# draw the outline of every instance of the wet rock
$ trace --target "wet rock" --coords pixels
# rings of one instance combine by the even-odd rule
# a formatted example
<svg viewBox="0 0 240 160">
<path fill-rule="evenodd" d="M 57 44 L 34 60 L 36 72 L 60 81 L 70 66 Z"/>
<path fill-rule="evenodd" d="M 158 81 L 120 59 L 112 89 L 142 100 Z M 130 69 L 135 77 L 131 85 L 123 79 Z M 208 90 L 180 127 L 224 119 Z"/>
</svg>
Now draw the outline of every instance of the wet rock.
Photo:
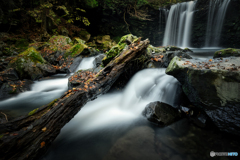
<svg viewBox="0 0 240 160">
<path fill-rule="evenodd" d="M 178 51 L 176 52 L 167 52 L 166 55 L 165 53 L 163 58 L 162 61 L 163 61 L 161 65 L 163 67 L 168 67 L 168 66 L 173 58 L 176 56 L 177 56 L 181 58 L 193 59 L 192 58 L 189 54 L 188 54 L 184 52 L 180 52 Z"/>
<path fill-rule="evenodd" d="M 162 53 L 162 54 L 166 52 L 165 48 L 155 47 L 151 45 L 149 45 L 149 47 L 147 49 L 147 53 L 150 55 L 154 54 L 158 54 Z"/>
<path fill-rule="evenodd" d="M 161 155 L 157 154 L 155 150 L 154 130 L 152 128 L 143 126 L 144 127 L 138 127 L 131 130 L 125 135 L 122 138 L 118 139 L 105 157 L 104 160 L 147 160 L 145 159 L 157 160 L 161 159 Z"/>
<path fill-rule="evenodd" d="M 16 70 L 12 68 L 9 68 L 1 72 L 0 73 L 0 81 L 4 82 L 9 81 L 14 81 L 19 80 L 18 74 L 17 74 Z"/>
<path fill-rule="evenodd" d="M 224 49 L 217 51 L 214 53 L 214 57 L 212 58 L 227 57 L 233 56 L 236 57 L 240 57 L 240 49 L 228 48 L 229 49 Z"/>
<path fill-rule="evenodd" d="M 163 103 L 156 101 L 158 102 L 153 102 L 149 104 L 146 106 L 144 112 L 143 110 L 143 115 L 147 117 L 148 120 L 155 123 L 159 125 L 168 125 L 176 121 L 181 118 L 181 114 L 178 111 L 178 110 L 167 104 Z"/>
<path fill-rule="evenodd" d="M 96 57 L 95 58 L 93 62 L 93 63 L 95 67 L 99 67 L 101 65 L 102 61 L 102 59 L 106 56 L 103 54 L 101 54 Z"/>
<path fill-rule="evenodd" d="M 240 134 L 240 96 L 239 92 L 240 88 L 240 57 L 228 58 L 204 60 L 205 61 L 199 60 L 182 59 L 178 57 L 174 57 L 166 71 L 167 74 L 172 75 L 181 83 L 184 92 L 193 105 L 205 111 L 207 115 L 214 123 L 220 130 L 234 134 Z"/>
<path fill-rule="evenodd" d="M 10 98 L 11 97 L 18 94 L 19 93 L 20 93 L 31 90 L 31 84 L 34 83 L 30 80 L 19 80 L 17 81 L 10 81 L 6 82 L 1 85 L 0 86 L 0 99 Z"/>
<path fill-rule="evenodd" d="M 8 65 L 8 67 L 13 68 L 16 70 L 20 79 L 29 79 L 36 80 L 42 77 L 50 75 L 55 73 L 56 71 L 41 55 L 35 48 L 31 47 L 17 56 L 16 58 L 12 59 Z"/>
</svg>

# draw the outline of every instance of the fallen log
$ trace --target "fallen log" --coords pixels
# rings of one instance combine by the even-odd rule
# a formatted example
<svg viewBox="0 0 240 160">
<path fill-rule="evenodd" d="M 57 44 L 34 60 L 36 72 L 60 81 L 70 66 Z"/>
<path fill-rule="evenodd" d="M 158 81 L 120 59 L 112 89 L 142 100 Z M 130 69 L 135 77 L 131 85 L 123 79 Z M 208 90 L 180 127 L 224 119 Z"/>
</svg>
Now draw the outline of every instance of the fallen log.
<svg viewBox="0 0 240 160">
<path fill-rule="evenodd" d="M 132 60 L 144 54 L 149 44 L 149 40 L 147 39 L 143 41 L 138 40 L 130 45 L 132 46 L 125 50 L 124 50 L 116 57 L 103 69 L 95 75 L 91 75 L 87 81 L 75 88 L 66 92 L 63 96 L 56 100 L 42 107 L 31 112 L 26 116 L 18 118 L 8 122 L 0 124 L 0 159 L 7 160 L 25 160 L 40 159 L 57 136 L 60 132 L 61 128 L 72 119 L 85 104 L 90 100 L 95 99 L 98 95 L 106 93 L 121 74 L 125 72 Z"/>
</svg>

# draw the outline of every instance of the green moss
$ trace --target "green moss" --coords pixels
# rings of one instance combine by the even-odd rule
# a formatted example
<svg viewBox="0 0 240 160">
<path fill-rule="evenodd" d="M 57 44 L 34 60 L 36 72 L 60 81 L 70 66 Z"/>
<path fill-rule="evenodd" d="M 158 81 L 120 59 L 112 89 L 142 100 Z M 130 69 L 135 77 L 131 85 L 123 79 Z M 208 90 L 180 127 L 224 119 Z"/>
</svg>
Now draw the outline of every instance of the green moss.
<svg viewBox="0 0 240 160">
<path fill-rule="evenodd" d="M 86 47 L 87 49 L 87 46 L 85 44 L 79 43 L 77 44 L 76 44 L 66 51 L 68 52 L 65 53 L 65 57 L 68 57 L 70 55 L 72 57 L 74 57 L 81 53 Z"/>
<path fill-rule="evenodd" d="M 5 135 L 2 135 L 4 134 L 0 135 L 0 139 Z"/>
<path fill-rule="evenodd" d="M 28 113 L 29 117 L 30 116 L 37 112 L 39 108 L 37 108 Z"/>
<path fill-rule="evenodd" d="M 7 65 L 10 67 L 15 68 L 20 75 L 20 77 L 22 77 L 24 73 L 24 64 L 28 62 L 26 61 L 30 61 L 29 60 L 35 64 L 39 63 L 41 64 L 46 63 L 46 61 L 41 55 L 35 48 L 31 47 L 32 48 L 29 48 L 25 51 L 19 54 L 17 57 L 10 61 L 11 62 Z"/>
<path fill-rule="evenodd" d="M 240 49 L 228 48 L 229 49 L 225 49 L 217 51 L 214 53 L 214 58 L 221 57 L 230 57 L 231 56 L 240 57 Z"/>
<path fill-rule="evenodd" d="M 54 99 L 53 101 L 48 104 L 48 107 L 52 107 L 55 103 L 56 101 L 57 103 L 58 99 Z"/>
</svg>

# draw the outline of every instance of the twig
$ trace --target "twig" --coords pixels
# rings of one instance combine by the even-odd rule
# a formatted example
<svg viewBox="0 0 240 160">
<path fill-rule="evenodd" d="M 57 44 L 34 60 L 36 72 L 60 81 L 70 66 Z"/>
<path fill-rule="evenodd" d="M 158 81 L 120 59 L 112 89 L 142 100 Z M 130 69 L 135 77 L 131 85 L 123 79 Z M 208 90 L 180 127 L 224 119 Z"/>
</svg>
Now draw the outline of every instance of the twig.
<svg viewBox="0 0 240 160">
<path fill-rule="evenodd" d="M 8 119 L 6 114 L 2 112 L 0 113 L 4 115 L 7 122 L 8 122 Z"/>
</svg>

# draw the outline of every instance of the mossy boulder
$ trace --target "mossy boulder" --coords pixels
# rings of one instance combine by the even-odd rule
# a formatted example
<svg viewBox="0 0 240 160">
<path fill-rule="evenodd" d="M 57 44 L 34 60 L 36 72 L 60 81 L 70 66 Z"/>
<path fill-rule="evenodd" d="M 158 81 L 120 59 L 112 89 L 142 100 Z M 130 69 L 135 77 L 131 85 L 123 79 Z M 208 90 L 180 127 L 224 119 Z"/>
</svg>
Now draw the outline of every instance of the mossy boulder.
<svg viewBox="0 0 240 160">
<path fill-rule="evenodd" d="M 79 37 L 83 40 L 87 42 L 90 38 L 91 36 L 92 35 L 85 30 L 83 28 L 78 34 Z"/>
<path fill-rule="evenodd" d="M 182 85 L 183 90 L 186 95 L 193 105 L 205 111 L 206 113 L 220 130 L 234 134 L 240 134 L 240 119 L 235 117 L 240 117 L 240 57 L 204 60 L 200 60 L 188 59 L 180 58 L 176 56 L 172 60 L 167 68 L 166 73 L 175 77 Z"/>
<path fill-rule="evenodd" d="M 165 48 L 153 47 L 155 46 L 149 45 L 147 49 L 147 53 L 148 55 L 157 54 L 162 54 L 166 52 Z"/>
<path fill-rule="evenodd" d="M 131 34 L 127 34 L 129 35 L 126 35 L 122 37 L 117 45 L 112 47 L 106 54 L 107 55 L 103 58 L 102 63 L 103 61 L 103 66 L 105 66 L 116 56 L 124 50 L 124 48 L 128 47 L 127 46 L 127 43 L 131 43 L 138 40 L 138 37 L 135 36 Z"/>
<path fill-rule="evenodd" d="M 92 42 L 92 46 L 94 43 L 97 47 L 98 48 L 102 50 L 108 50 L 112 48 L 112 47 L 116 45 L 116 42 L 111 39 L 109 35 L 102 35 L 104 36 L 100 36 L 94 37 L 94 41 Z"/>
<path fill-rule="evenodd" d="M 229 48 L 227 49 L 223 49 L 215 52 L 214 54 L 214 58 L 223 57 L 228 57 L 232 56 L 236 57 L 240 57 L 240 49 Z"/>
<path fill-rule="evenodd" d="M 10 61 L 9 65 L 7 65 L 11 68 L 14 68 L 17 72 L 20 78 L 21 79 L 27 78 L 26 79 L 30 78 L 33 80 L 35 80 L 45 76 L 48 76 L 49 74 L 53 74 L 55 73 L 55 69 L 48 63 L 47 62 L 35 48 L 31 47 L 32 48 L 29 48 L 25 51 L 19 54 L 17 57 Z"/>
<path fill-rule="evenodd" d="M 47 45 L 46 51 L 50 53 L 50 52 L 63 51 L 71 47 L 71 43 L 72 41 L 69 37 L 60 35 L 58 36 L 52 36 L 47 43 L 48 47 Z"/>
<path fill-rule="evenodd" d="M 79 38 L 75 38 L 75 44 L 74 44 L 68 49 L 67 49 L 65 54 L 64 57 L 68 57 L 70 55 L 71 57 L 75 57 L 82 53 L 84 49 L 89 48 L 87 47 L 89 46 L 85 45 L 85 41 Z"/>
</svg>

